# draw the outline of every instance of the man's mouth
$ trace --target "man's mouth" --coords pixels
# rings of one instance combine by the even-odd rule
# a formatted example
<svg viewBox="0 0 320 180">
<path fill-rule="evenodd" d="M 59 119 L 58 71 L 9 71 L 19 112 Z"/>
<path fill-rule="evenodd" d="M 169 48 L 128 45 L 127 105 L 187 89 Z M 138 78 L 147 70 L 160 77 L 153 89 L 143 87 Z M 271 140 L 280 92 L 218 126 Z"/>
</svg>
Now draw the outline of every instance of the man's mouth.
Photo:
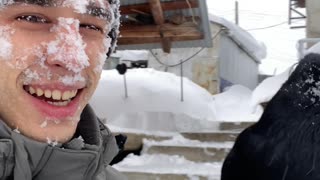
<svg viewBox="0 0 320 180">
<path fill-rule="evenodd" d="M 53 89 L 48 89 L 36 87 L 29 86 L 25 86 L 24 89 L 26 92 L 35 98 L 37 98 L 37 99 L 45 102 L 53 106 L 62 107 L 68 106 L 71 101 L 76 98 L 76 97 L 79 93 L 82 90 L 78 89 L 68 90 L 61 91 L 63 90 Z"/>
</svg>

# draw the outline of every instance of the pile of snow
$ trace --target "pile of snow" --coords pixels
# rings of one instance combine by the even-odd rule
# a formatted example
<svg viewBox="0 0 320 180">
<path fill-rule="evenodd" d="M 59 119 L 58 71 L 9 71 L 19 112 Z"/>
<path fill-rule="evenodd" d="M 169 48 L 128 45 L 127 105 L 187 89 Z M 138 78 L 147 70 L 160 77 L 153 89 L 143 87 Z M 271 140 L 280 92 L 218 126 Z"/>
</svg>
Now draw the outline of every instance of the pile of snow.
<svg viewBox="0 0 320 180">
<path fill-rule="evenodd" d="M 293 70 L 294 67 L 287 69 L 286 71 L 276 76 L 271 77 L 266 79 L 256 87 L 252 94 L 251 100 L 251 104 L 253 108 L 253 109 L 257 110 L 258 109 L 260 104 L 265 103 L 270 101 L 273 96 L 277 93 L 283 84 L 288 79 L 290 74 Z"/>
<path fill-rule="evenodd" d="M 149 57 L 149 52 L 144 50 L 124 50 L 122 51 L 117 51 L 116 53 L 112 54 L 112 58 L 113 57 L 119 58 L 120 61 L 130 61 L 147 60 Z"/>
<path fill-rule="evenodd" d="M 204 176 L 209 178 L 207 179 L 216 179 L 220 176 L 220 172 L 222 165 L 221 163 L 198 163 L 187 160 L 183 157 L 179 156 L 171 156 L 159 154 L 157 155 L 149 155 L 145 154 L 140 156 L 136 156 L 131 154 L 121 162 L 113 166 L 113 167 L 122 172 L 140 172 L 144 173 L 163 174 L 183 174 L 193 176 Z"/>
<path fill-rule="evenodd" d="M 250 100 L 252 97 L 252 92 L 249 88 L 239 85 L 235 85 L 231 87 L 227 90 L 227 91 L 217 95 L 213 96 L 215 101 L 215 105 L 214 106 L 216 110 L 216 116 L 218 121 L 230 121 L 234 122 L 251 121 L 257 121 L 260 117 L 262 115 L 263 111 L 262 107 L 259 105 L 254 110 L 251 105 Z"/>
<path fill-rule="evenodd" d="M 173 74 L 152 70 L 154 69 L 135 69 L 128 71 L 126 75 L 129 98 L 125 98 L 124 87 L 124 77 L 114 70 L 103 71 L 99 85 L 91 101 L 91 104 L 99 116 L 106 119 L 108 124 L 117 125 L 121 127 L 129 127 L 141 129 L 173 131 L 192 128 L 195 120 L 215 121 L 215 110 L 213 106 L 213 99 L 211 94 L 204 89 L 184 77 L 184 102 L 181 101 L 180 77 Z"/>
<path fill-rule="evenodd" d="M 137 69 L 133 70 L 129 70 L 126 75 L 129 98 L 125 98 L 124 87 L 124 78 L 114 70 L 103 71 L 101 79 L 97 89 L 90 103 L 93 107 L 99 117 L 106 120 L 106 124 L 126 128 L 131 128 L 150 131 L 193 132 L 217 130 L 221 121 L 257 121 L 262 113 L 262 109 L 255 111 L 252 110 L 252 106 L 249 105 L 251 98 L 251 90 L 239 85 L 232 87 L 224 93 L 213 96 L 204 89 L 196 84 L 185 78 L 184 79 L 184 101 L 181 103 L 180 77 L 170 73 L 162 72 L 151 69 Z"/>
</svg>

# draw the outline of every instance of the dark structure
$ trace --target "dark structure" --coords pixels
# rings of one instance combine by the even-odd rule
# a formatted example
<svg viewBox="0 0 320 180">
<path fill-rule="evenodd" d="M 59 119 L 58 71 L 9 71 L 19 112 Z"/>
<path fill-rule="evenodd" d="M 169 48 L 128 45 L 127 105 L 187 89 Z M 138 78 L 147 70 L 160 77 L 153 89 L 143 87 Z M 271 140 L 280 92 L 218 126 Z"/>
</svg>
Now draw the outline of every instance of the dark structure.
<svg viewBox="0 0 320 180">
<path fill-rule="evenodd" d="M 320 180 L 320 156 L 319 152 L 320 148 L 320 54 L 310 54 L 302 60 L 287 81 L 266 107 L 265 111 L 261 118 L 257 123 L 243 131 L 238 137 L 234 146 L 224 162 L 221 180 L 316 180 Z"/>
<path fill-rule="evenodd" d="M 306 19 L 306 17 L 305 13 L 304 13 L 298 8 L 305 8 L 306 6 L 306 0 L 289 0 L 289 11 L 288 24 L 290 25 L 292 24 L 292 20 L 299 19 Z M 293 26 L 290 28 L 305 28 L 305 26 Z"/>
</svg>

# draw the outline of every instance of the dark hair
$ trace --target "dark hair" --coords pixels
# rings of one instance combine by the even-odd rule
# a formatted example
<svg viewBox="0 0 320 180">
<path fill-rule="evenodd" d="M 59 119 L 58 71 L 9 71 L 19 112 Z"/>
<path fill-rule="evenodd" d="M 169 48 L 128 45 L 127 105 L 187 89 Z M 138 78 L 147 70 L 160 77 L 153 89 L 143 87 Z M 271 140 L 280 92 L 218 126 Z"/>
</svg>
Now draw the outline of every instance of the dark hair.
<svg viewBox="0 0 320 180">
<path fill-rule="evenodd" d="M 107 51 L 107 56 L 110 57 L 110 56 L 115 50 L 117 42 L 118 35 L 119 35 L 120 17 L 120 13 L 119 9 L 120 5 L 120 1 L 118 0 L 108 0 L 109 3 L 112 8 L 114 15 L 114 20 L 112 24 L 111 25 L 111 29 L 108 35 L 112 40 L 111 41 L 111 45 L 108 52 Z"/>
</svg>

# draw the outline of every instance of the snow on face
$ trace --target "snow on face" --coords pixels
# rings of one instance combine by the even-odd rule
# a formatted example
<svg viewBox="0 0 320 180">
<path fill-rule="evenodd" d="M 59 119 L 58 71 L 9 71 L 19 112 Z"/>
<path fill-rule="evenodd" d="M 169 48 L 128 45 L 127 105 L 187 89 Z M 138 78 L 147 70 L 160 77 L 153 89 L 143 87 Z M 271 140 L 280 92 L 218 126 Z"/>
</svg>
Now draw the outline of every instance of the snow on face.
<svg viewBox="0 0 320 180">
<path fill-rule="evenodd" d="M 75 73 L 79 73 L 84 69 L 89 66 L 89 58 L 85 51 L 86 45 L 83 40 L 79 32 L 79 24 L 80 24 L 79 20 L 71 18 L 64 18 L 60 17 L 56 26 L 52 27 L 50 31 L 56 33 L 56 40 L 49 42 L 47 51 L 48 55 L 52 55 L 55 60 L 60 62 L 65 65 L 67 69 Z"/>
<path fill-rule="evenodd" d="M 85 13 L 87 10 L 87 6 L 89 5 L 89 1 L 87 0 L 65 0 L 62 5 L 63 7 L 67 7 L 75 9 L 75 12 L 81 13 Z"/>
<path fill-rule="evenodd" d="M 6 60 L 10 59 L 11 54 L 12 50 L 11 38 L 10 37 L 14 32 L 10 27 L 6 26 L 0 26 L 0 45 L 1 43 L 0 50 L 0 59 L 4 59 Z"/>
<path fill-rule="evenodd" d="M 65 7 L 72 8 L 76 11 L 74 12 L 81 13 L 86 13 L 87 11 L 87 6 L 92 2 L 97 2 L 94 0 L 64 0 L 62 4 L 62 7 Z M 98 3 L 100 7 L 105 8 L 106 8 L 105 3 L 103 1 L 105 0 L 98 0 Z"/>
<path fill-rule="evenodd" d="M 102 72 L 105 61 L 107 58 L 107 52 L 111 45 L 111 38 L 107 37 L 104 40 L 103 45 L 104 43 L 104 51 L 100 53 L 99 53 L 98 57 L 99 55 L 98 59 L 98 63 L 94 70 L 95 70 L 95 72 L 100 74 Z"/>
<path fill-rule="evenodd" d="M 84 82 L 85 80 L 85 79 L 81 74 L 77 74 L 73 76 L 67 75 L 60 77 L 59 79 L 63 84 L 68 85 L 72 85 L 76 82 Z"/>
<path fill-rule="evenodd" d="M 40 76 L 38 72 L 30 70 L 31 69 L 26 69 L 24 72 L 25 77 L 24 84 L 27 85 L 31 83 L 33 81 L 35 81 L 40 80 Z"/>
</svg>

